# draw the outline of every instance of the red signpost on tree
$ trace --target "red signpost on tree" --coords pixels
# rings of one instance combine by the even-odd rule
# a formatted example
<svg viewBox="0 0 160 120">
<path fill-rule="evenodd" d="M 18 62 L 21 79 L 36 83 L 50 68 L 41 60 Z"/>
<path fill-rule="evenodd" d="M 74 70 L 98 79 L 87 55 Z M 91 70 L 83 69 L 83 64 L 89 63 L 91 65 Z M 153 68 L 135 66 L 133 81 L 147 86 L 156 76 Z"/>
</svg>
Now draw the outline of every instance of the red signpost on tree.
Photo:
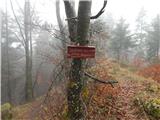
<svg viewBox="0 0 160 120">
<path fill-rule="evenodd" d="M 84 59 L 89 58 L 94 58 L 95 56 L 95 47 L 93 46 L 83 46 L 71 45 L 67 47 L 67 57 L 70 58 L 82 58 Z"/>
</svg>

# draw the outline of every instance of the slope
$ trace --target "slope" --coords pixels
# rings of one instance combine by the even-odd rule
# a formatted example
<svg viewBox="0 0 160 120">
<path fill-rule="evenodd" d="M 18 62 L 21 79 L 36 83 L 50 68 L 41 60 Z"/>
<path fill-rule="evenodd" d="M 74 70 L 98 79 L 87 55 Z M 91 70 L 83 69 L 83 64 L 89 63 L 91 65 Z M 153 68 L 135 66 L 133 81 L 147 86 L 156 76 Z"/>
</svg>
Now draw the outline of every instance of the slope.
<svg viewBox="0 0 160 120">
<path fill-rule="evenodd" d="M 113 89 L 111 85 L 107 84 L 96 83 L 96 82 L 90 79 L 87 80 L 86 85 L 82 94 L 82 98 L 84 102 L 85 116 L 87 120 L 151 120 L 156 120 L 160 119 L 160 84 L 150 79 L 145 78 L 122 67 L 119 64 L 112 60 L 105 59 L 101 59 L 96 62 L 95 66 L 91 67 L 90 69 L 86 70 L 89 73 L 102 80 L 112 79 L 116 80 L 120 83 L 114 85 Z M 67 111 L 65 95 L 65 89 L 59 86 L 50 93 L 50 97 L 45 105 L 43 102 L 44 97 L 42 97 L 36 101 L 33 102 L 26 105 L 15 107 L 13 110 L 13 115 L 15 120 L 19 119 L 24 120 L 28 119 L 29 120 L 35 119 L 42 120 L 49 120 L 51 119 L 56 120 L 67 119 Z"/>
</svg>

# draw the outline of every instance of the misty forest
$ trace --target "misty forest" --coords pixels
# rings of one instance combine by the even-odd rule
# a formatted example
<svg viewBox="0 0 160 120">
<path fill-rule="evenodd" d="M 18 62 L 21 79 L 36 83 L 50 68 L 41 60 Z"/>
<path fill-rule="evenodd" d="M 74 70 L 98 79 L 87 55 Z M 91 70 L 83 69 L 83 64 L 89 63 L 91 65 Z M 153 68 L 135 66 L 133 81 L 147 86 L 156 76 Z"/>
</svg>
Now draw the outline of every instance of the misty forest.
<svg viewBox="0 0 160 120">
<path fill-rule="evenodd" d="M 130 22 L 130 17 L 126 15 L 129 8 L 123 15 L 119 15 L 111 12 L 110 6 L 114 6 L 114 9 L 122 10 L 115 6 L 122 6 L 125 5 L 124 1 L 112 4 L 112 0 L 99 0 L 96 5 L 94 0 L 51 0 L 47 1 L 41 0 L 34 1 L 30 0 L 4 0 L 4 4 L 0 14 L 0 21 L 1 27 L 0 31 L 1 43 L 1 116 L 2 120 L 160 120 L 160 10 L 151 15 L 145 7 L 145 4 L 138 9 L 135 5 L 136 17 Z M 52 11 L 43 15 L 39 12 L 50 8 L 47 6 L 52 6 Z M 53 20 L 48 20 L 45 16 L 49 16 Z M 35 7 L 39 4 L 43 7 Z M 135 13 L 128 13 L 131 15 Z"/>
</svg>

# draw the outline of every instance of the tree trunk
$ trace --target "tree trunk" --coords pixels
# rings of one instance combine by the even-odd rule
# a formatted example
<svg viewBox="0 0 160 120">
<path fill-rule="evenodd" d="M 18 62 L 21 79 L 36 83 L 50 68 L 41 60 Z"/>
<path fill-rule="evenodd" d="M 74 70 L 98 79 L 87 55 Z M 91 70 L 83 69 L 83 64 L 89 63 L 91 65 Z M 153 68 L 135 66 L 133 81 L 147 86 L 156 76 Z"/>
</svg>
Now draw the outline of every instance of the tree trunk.
<svg viewBox="0 0 160 120">
<path fill-rule="evenodd" d="M 60 32 L 61 35 L 59 36 L 61 36 L 63 40 L 61 41 L 63 49 L 62 47 L 62 49 L 63 57 L 65 65 L 64 68 L 64 72 L 65 78 L 66 78 L 68 74 L 68 70 L 67 65 L 68 67 L 69 61 L 68 62 L 66 54 L 67 48 L 66 44 L 67 40 L 67 37 L 66 39 L 65 33 L 64 26 L 60 16 L 60 1 L 58 0 L 56 0 L 56 11 L 57 21 L 59 26 Z"/>
<path fill-rule="evenodd" d="M 6 59 L 7 65 L 7 87 L 8 101 L 11 102 L 12 102 L 11 93 L 11 87 L 10 74 L 10 67 L 9 54 L 9 47 L 8 34 L 8 15 L 7 4 L 7 0 L 6 3 L 6 55 L 7 61 Z"/>
<path fill-rule="evenodd" d="M 77 24 L 76 20 L 72 19 L 74 20 L 68 20 L 68 27 L 69 33 L 69 37 L 71 41 L 72 42 L 76 42 L 77 34 Z M 73 0 L 72 3 L 68 0 L 64 0 L 65 10 L 67 18 L 71 18 L 76 17 L 75 8 L 74 7 Z"/>
<path fill-rule="evenodd" d="M 81 73 L 82 73 L 83 67 L 83 62 L 86 60 L 78 59 L 73 59 L 72 61 L 70 73 L 69 77 L 68 92 L 68 113 L 70 120 L 83 120 L 84 118 L 84 113 L 82 104 L 81 93 L 83 86 L 83 77 Z M 90 19 L 91 5 L 91 1 L 80 1 L 79 3 L 78 16 L 77 31 L 77 35 L 75 39 L 77 40 L 77 44 L 78 43 L 81 45 L 86 45 L 88 44 L 88 40 L 87 39 L 89 27 Z"/>
<path fill-rule="evenodd" d="M 31 57 L 32 53 L 32 49 L 31 46 L 32 48 L 31 37 L 31 32 L 30 34 L 31 30 L 30 32 L 31 28 L 30 30 L 31 25 L 30 16 L 30 5 L 28 0 L 26 0 L 25 3 L 25 10 L 24 14 L 25 14 L 24 18 L 25 32 L 25 48 L 26 64 L 26 82 L 25 86 L 26 100 L 29 101 L 33 98 L 33 94 L 32 83 L 32 55 Z"/>
</svg>

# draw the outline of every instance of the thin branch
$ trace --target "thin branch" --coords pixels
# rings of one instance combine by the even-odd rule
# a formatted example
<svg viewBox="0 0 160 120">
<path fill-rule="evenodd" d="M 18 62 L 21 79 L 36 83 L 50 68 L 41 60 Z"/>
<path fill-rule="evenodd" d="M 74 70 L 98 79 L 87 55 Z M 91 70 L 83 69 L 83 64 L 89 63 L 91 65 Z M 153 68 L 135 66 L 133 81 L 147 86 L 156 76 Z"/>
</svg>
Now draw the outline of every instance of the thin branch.
<svg viewBox="0 0 160 120">
<path fill-rule="evenodd" d="M 22 29 L 16 15 L 13 7 L 12 1 L 10 0 L 11 8 L 16 21 L 16 22 L 18 25 L 20 32 L 21 35 L 25 43 L 25 37 L 23 35 Z"/>
<path fill-rule="evenodd" d="M 24 12 L 22 8 L 20 6 L 17 0 L 15 0 L 16 3 L 20 10 L 23 15 L 24 13 Z"/>
<path fill-rule="evenodd" d="M 103 6 L 99 12 L 94 16 L 91 16 L 90 19 L 96 19 L 103 14 L 105 10 L 104 10 L 107 4 L 107 0 L 104 0 L 104 2 Z M 65 19 L 66 20 L 74 20 L 79 18 L 77 17 L 73 17 Z"/>
<path fill-rule="evenodd" d="M 53 28 L 48 28 L 42 27 L 42 26 L 38 24 L 32 23 L 33 26 L 38 27 L 42 30 L 44 30 L 48 32 L 51 32 L 53 30 L 60 33 L 60 34 L 67 35 L 65 32 L 61 32 L 61 31 L 57 29 L 52 27 Z M 62 28 L 65 29 L 65 27 Z"/>
<path fill-rule="evenodd" d="M 96 78 L 90 74 L 86 72 L 84 72 L 85 75 L 94 80 L 97 82 L 105 84 L 109 84 L 113 87 L 114 82 L 115 83 L 118 83 L 118 81 L 114 80 L 110 80 L 104 81 L 100 80 L 97 78 Z"/>
<path fill-rule="evenodd" d="M 53 79 L 52 82 L 48 90 L 44 99 L 44 103 L 45 103 L 49 95 L 49 93 L 52 89 L 54 81 Z M 63 70 L 63 66 L 60 71 L 56 76 L 55 79 L 57 79 L 60 75 Z"/>
<path fill-rule="evenodd" d="M 41 62 L 37 69 L 36 74 L 36 80 L 34 82 L 32 88 L 34 92 L 34 89 L 36 85 L 38 79 L 37 76 L 39 73 L 41 67 L 45 61 Z"/>
<path fill-rule="evenodd" d="M 101 14 L 102 16 L 102 12 L 103 13 L 105 8 L 107 4 L 107 0 L 104 0 L 104 3 L 102 8 L 101 9 L 95 16 L 91 16 L 90 19 L 95 19 L 99 17 Z"/>
<path fill-rule="evenodd" d="M 57 38 L 57 39 L 62 41 L 68 44 L 70 44 L 70 42 L 67 42 L 67 41 L 63 39 L 58 36 L 57 35 L 56 33 L 52 32 L 52 30 L 51 29 L 43 28 L 42 26 L 33 24 L 34 26 L 38 27 L 42 30 L 46 31 L 52 36 L 55 38 Z M 53 28 L 53 30 L 54 30 L 54 29 Z M 57 31 L 58 31 L 58 30 L 57 29 Z"/>
<path fill-rule="evenodd" d="M 21 43 L 24 48 L 25 46 L 25 45 L 24 41 L 21 40 L 15 32 L 13 32 L 16 37 L 20 43 Z"/>
<path fill-rule="evenodd" d="M 35 2 L 33 4 L 33 10 L 35 10 L 35 5 L 36 7 L 37 0 L 35 0 Z"/>
<path fill-rule="evenodd" d="M 56 79 L 57 79 L 63 70 L 63 65 L 61 69 L 60 71 L 54 78 L 53 80 L 52 78 L 52 82 L 48 89 L 48 90 L 44 99 L 43 103 L 45 103 L 45 102 L 47 99 L 49 95 L 49 93 L 51 90 L 53 86 L 55 78 Z M 62 64 L 64 61 L 65 60 L 61 60 L 59 63 L 58 65 L 57 63 L 57 65 L 53 71 L 51 72 L 54 73 L 56 72 L 58 67 L 61 65 L 62 65 Z"/>
<path fill-rule="evenodd" d="M 18 64 L 20 61 L 21 60 L 25 57 L 24 54 L 23 56 L 19 58 L 15 61 L 12 61 L 11 64 Z M 15 70 L 14 69 L 14 71 L 15 71 Z"/>
<path fill-rule="evenodd" d="M 82 93 L 80 93 L 80 98 L 82 102 L 84 109 L 85 116 L 84 114 L 85 120 L 87 116 L 88 116 L 87 107 L 87 106 L 82 96 Z"/>
</svg>

